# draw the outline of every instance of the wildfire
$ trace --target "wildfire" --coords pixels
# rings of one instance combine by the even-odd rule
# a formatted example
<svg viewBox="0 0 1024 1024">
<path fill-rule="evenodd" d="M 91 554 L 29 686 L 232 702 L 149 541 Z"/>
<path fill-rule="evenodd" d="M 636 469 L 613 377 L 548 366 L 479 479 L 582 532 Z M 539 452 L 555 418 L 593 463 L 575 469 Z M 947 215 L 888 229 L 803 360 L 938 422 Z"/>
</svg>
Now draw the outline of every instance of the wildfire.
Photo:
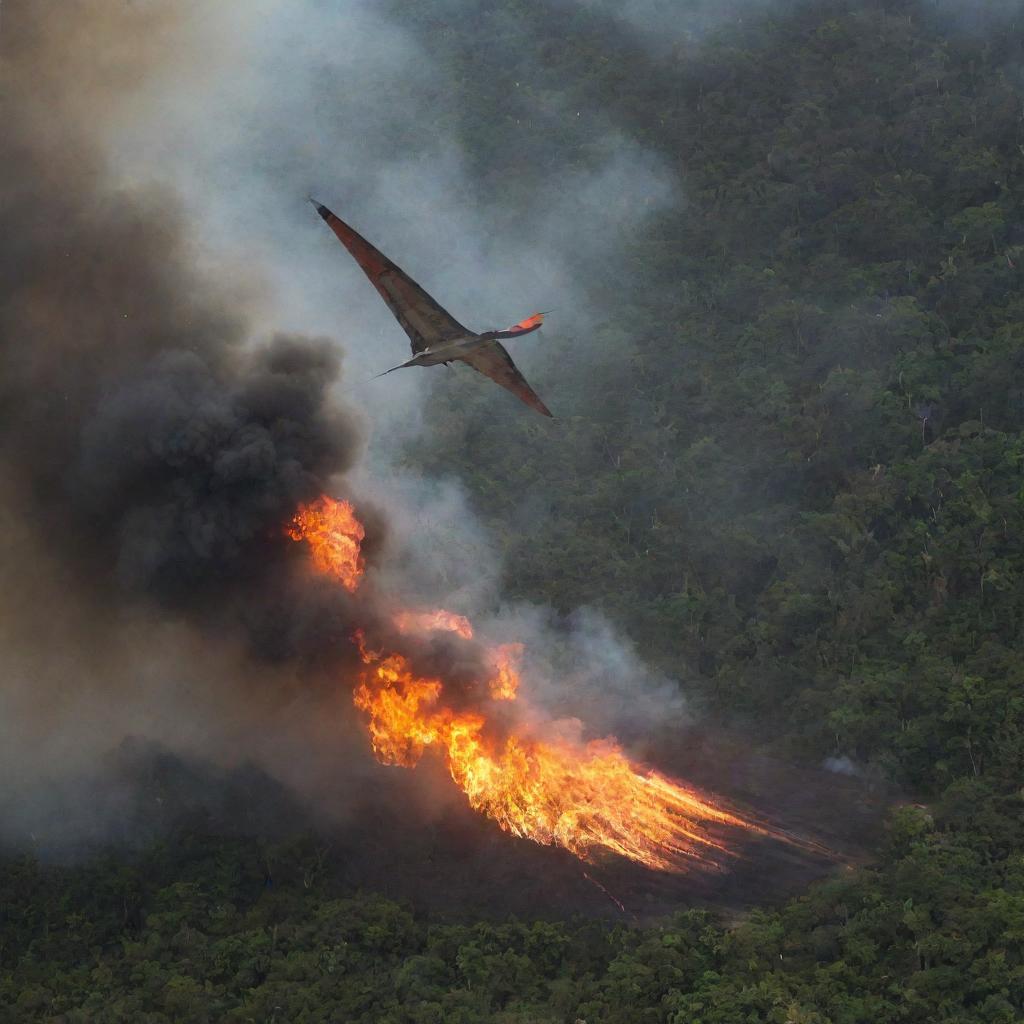
<svg viewBox="0 0 1024 1024">
<path fill-rule="evenodd" d="M 514 701 L 518 695 L 519 683 L 518 663 L 524 649 L 522 644 L 515 643 L 501 645 L 490 652 L 496 675 L 489 681 L 489 688 L 492 699 Z"/>
<path fill-rule="evenodd" d="M 336 577 L 351 593 L 357 589 L 365 568 L 361 552 L 361 544 L 365 536 L 365 529 L 356 517 L 353 506 L 347 501 L 333 499 L 325 495 L 308 505 L 301 505 L 285 531 L 295 541 L 306 541 L 310 547 L 314 567 L 321 572 Z"/>
<path fill-rule="evenodd" d="M 382 763 L 413 767 L 429 749 L 442 756 L 450 775 L 475 809 L 491 817 L 505 832 L 543 844 L 558 844 L 585 860 L 597 849 L 605 849 L 657 870 L 680 871 L 695 860 L 713 866 L 732 854 L 708 826 L 724 826 L 767 834 L 768 830 L 711 802 L 695 790 L 633 764 L 612 738 L 577 745 L 562 739 L 549 740 L 522 729 L 499 733 L 488 725 L 487 703 L 519 700 L 521 644 L 505 644 L 488 649 L 487 693 L 473 710 L 456 710 L 446 698 L 444 680 L 417 676 L 403 654 L 369 651 L 360 632 L 355 635 L 365 667 L 353 697 L 356 707 L 365 712 L 373 750 Z M 360 548 L 364 532 L 349 503 L 324 497 L 298 510 L 287 531 L 293 539 L 308 541 L 315 567 L 338 578 L 350 590 L 355 591 L 364 570 Z M 392 618 L 397 631 L 405 634 L 446 631 L 468 640 L 475 638 L 472 624 L 463 616 L 440 610 L 400 612 Z"/>
<path fill-rule="evenodd" d="M 454 632 L 465 640 L 473 639 L 474 631 L 471 623 L 466 617 L 441 609 L 426 611 L 403 611 L 396 614 L 393 619 L 396 627 L 402 634 L 436 631 Z M 489 653 L 495 674 L 487 684 L 493 699 L 514 700 L 519 688 L 518 662 L 523 652 L 523 644 L 509 643 L 493 648 Z"/>
<path fill-rule="evenodd" d="M 417 677 L 401 654 L 381 655 L 359 642 L 366 668 L 354 696 L 355 705 L 369 715 L 368 726 L 375 755 L 384 763 L 414 767 L 429 747 L 440 752 L 451 776 L 466 795 L 471 806 L 492 818 L 505 832 L 540 843 L 561 845 L 584 860 L 598 846 L 658 870 L 679 871 L 692 859 L 711 864 L 731 852 L 705 831 L 707 823 L 760 829 L 658 773 L 639 771 L 612 740 L 595 741 L 580 747 L 564 742 L 542 742 L 512 734 L 501 740 L 486 735 L 487 717 L 481 712 L 456 712 L 445 703 L 442 680 Z M 506 699 L 516 699 L 514 687 Z"/>
<path fill-rule="evenodd" d="M 453 632 L 465 639 L 472 639 L 474 634 L 472 625 L 466 617 L 441 609 L 428 611 L 402 611 L 394 616 L 395 627 L 402 633 L 419 633 L 433 631 L 442 631 Z"/>
</svg>

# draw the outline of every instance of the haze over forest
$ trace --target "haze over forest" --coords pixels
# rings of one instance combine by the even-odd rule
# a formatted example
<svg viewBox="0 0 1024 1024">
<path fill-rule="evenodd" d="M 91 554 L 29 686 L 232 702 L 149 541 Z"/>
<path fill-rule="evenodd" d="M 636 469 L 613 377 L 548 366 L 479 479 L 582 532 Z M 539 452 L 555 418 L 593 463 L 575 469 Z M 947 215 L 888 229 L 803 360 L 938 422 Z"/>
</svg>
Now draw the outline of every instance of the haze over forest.
<svg viewBox="0 0 1024 1024">
<path fill-rule="evenodd" d="M 5 578 L 0 637 L 0 1024 L 137 1021 L 594 1022 L 688 1024 L 1010 1023 L 1024 1017 L 1024 503 L 1024 9 L 1009 0 L 780 0 L 476 3 L 7 0 L 0 15 L 0 227 L 0 549 Z M 673 874 L 514 838 L 471 810 L 436 757 L 411 770 L 376 763 L 350 693 L 361 668 L 349 636 L 357 629 L 396 645 L 470 705 L 487 644 L 525 643 L 521 671 L 536 715 L 583 740 L 615 734 L 631 757 L 831 849 L 830 856 L 747 836 L 727 871 Z M 464 366 L 367 378 L 408 356 L 403 331 L 305 200 L 310 193 L 339 212 L 473 329 L 499 327 L 551 308 L 542 332 L 508 343 L 519 367 L 556 417 L 546 421 Z M 295 507 L 325 491 L 353 501 L 366 529 L 367 599 L 317 584 L 282 529 Z M 444 607 L 473 620 L 481 642 L 401 641 L 390 621 L 397 605 Z"/>
</svg>

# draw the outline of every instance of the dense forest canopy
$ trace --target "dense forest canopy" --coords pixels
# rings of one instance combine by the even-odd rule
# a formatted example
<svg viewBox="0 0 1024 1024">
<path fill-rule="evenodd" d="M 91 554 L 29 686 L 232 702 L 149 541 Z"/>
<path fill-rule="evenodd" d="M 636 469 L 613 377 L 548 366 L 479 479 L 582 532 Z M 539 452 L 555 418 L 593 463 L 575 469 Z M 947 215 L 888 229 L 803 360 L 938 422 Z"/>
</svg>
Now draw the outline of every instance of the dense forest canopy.
<svg viewBox="0 0 1024 1024">
<path fill-rule="evenodd" d="M 0 875 L 0 1021 L 12 1021 L 506 1021 L 834 1024 L 943 1021 L 1008 1023 L 1024 1015 L 1024 655 L 1024 298 L 1024 18 L 1013 3 L 968 9 L 924 0 L 863 0 L 696 8 L 689 22 L 681 5 L 438 2 L 391 6 L 438 59 L 457 115 L 450 124 L 473 163 L 476 200 L 499 211 L 497 228 L 514 235 L 516 202 L 553 176 L 604 158 L 609 125 L 668 166 L 678 181 L 615 252 L 587 259 L 592 320 L 581 334 L 552 317 L 550 356 L 535 359 L 529 376 L 559 419 L 494 414 L 494 394 L 455 373 L 432 384 L 445 412 L 405 454 L 411 467 L 460 477 L 505 554 L 505 593 L 568 611 L 587 604 L 609 614 L 653 664 L 681 681 L 702 714 L 807 765 L 834 758 L 851 771 L 885 777 L 920 803 L 895 810 L 875 866 L 843 871 L 782 908 L 758 911 L 730 928 L 706 911 L 685 910 L 650 929 L 585 921 L 458 921 L 338 886 L 316 840 L 301 837 L 275 847 L 272 872 L 254 844 L 187 832 L 142 854 L 62 868 L 9 858 Z M 600 132 L 564 112 L 601 110 Z"/>
<path fill-rule="evenodd" d="M 592 297 L 606 315 L 595 340 L 567 335 L 544 384 L 570 425 L 556 433 L 526 421 L 496 422 L 469 384 L 458 392 L 461 408 L 421 450 L 439 472 L 461 440 L 460 472 L 508 545 L 508 583 L 517 592 L 570 610 L 583 600 L 613 612 L 644 650 L 703 691 L 709 708 L 778 724 L 787 741 L 863 760 L 881 758 L 905 781 L 933 790 L 993 755 L 967 742 L 963 687 L 982 676 L 996 721 L 974 721 L 971 732 L 995 744 L 1015 690 L 1012 665 L 1021 594 L 1010 584 L 1019 516 L 1017 440 L 1024 408 L 1019 339 L 1021 108 L 1018 36 L 960 35 L 929 5 L 812 4 L 729 28 L 694 53 L 653 55 L 621 41 L 622 26 L 565 12 L 557 30 L 536 33 L 551 78 L 556 67 L 577 90 L 600 90 L 620 129 L 634 132 L 680 169 L 682 202 L 651 216 L 632 241 L 625 268 L 606 260 Z M 516 188 L 568 145 L 536 115 L 507 158 L 490 168 L 487 189 Z M 451 29 L 436 28 L 438 46 L 447 43 L 472 83 L 486 58 Z M 466 89 L 467 132 L 503 87 L 492 71 L 493 96 Z M 571 373 L 570 356 L 592 364 L 583 376 Z M 542 95 L 552 85 L 543 79 L 522 85 Z M 499 40 L 503 17 L 487 25 Z"/>
</svg>

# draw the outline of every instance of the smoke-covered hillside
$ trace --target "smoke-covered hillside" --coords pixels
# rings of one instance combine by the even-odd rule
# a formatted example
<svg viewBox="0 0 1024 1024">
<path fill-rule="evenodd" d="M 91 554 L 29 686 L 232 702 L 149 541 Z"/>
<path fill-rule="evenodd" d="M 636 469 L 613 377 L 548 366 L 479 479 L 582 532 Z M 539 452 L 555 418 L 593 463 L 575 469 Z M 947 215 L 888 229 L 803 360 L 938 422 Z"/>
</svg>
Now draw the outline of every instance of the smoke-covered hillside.
<svg viewBox="0 0 1024 1024">
<path fill-rule="evenodd" d="M 0 163 L 0 368 L 5 590 L 0 641 L 0 840 L 0 1022 L 45 1021 L 687 1022 L 1010 1024 L 1024 1016 L 1024 877 L 1021 872 L 1024 375 L 1024 12 L 1017 3 L 926 0 L 473 3 L 119 4 L 5 4 L 0 29 L 6 156 Z M 536 707 L 554 722 L 619 734 L 634 753 L 839 847 L 826 863 L 763 850 L 714 882 L 679 886 L 513 839 L 454 799 L 440 761 L 408 774 L 374 765 L 349 696 L 358 667 L 347 633 L 368 627 L 434 675 L 457 678 L 464 711 L 484 649 L 397 639 L 392 616 L 396 600 L 442 603 L 483 622 L 495 640 L 527 640 Z M 546 422 L 470 371 L 412 370 L 363 384 L 404 350 L 404 335 L 304 202 L 313 188 L 455 311 L 481 329 L 554 307 L 542 333 L 509 345 L 556 418 Z M 364 603 L 314 584 L 280 529 L 295 505 L 328 488 L 362 499 L 374 600 Z M 885 831 L 876 827 L 877 804 L 892 797 Z"/>
</svg>

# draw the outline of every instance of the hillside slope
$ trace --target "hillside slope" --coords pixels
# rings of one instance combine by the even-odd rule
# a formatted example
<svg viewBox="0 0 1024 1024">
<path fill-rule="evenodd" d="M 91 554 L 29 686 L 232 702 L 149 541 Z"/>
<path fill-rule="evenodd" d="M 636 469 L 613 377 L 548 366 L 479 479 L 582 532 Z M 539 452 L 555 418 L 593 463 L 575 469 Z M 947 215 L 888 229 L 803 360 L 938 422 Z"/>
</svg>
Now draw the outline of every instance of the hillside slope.
<svg viewBox="0 0 1024 1024">
<path fill-rule="evenodd" d="M 678 181 L 674 201 L 656 203 L 614 259 L 586 256 L 591 319 L 583 335 L 562 324 L 529 376 L 559 419 L 493 416 L 493 395 L 469 377 L 434 375 L 446 414 L 407 455 L 411 467 L 459 477 L 505 550 L 507 593 L 568 611 L 587 603 L 608 613 L 650 661 L 681 680 L 704 714 L 806 765 L 835 757 L 850 770 L 881 775 L 921 802 L 895 811 L 875 867 L 843 872 L 780 909 L 758 912 L 731 928 L 695 910 L 648 929 L 583 922 L 453 922 L 372 894 L 343 892 L 316 842 L 297 839 L 267 850 L 196 831 L 140 855 L 62 869 L 9 859 L 0 872 L 0 1023 L 137 1021 L 600 1022 L 684 1024 L 918 1022 L 1009 1024 L 1024 1016 L 1024 655 L 1020 649 L 1024 611 L 1024 131 L 1021 21 L 1006 4 L 968 25 L 943 4 L 906 0 L 785 5 L 712 27 L 698 39 L 678 30 L 657 44 L 608 4 L 461 4 L 458 19 L 442 0 L 403 13 L 446 69 L 478 199 L 514 234 L 516 201 L 569 169 L 602 159 L 610 128 L 657 155 Z"/>
</svg>

